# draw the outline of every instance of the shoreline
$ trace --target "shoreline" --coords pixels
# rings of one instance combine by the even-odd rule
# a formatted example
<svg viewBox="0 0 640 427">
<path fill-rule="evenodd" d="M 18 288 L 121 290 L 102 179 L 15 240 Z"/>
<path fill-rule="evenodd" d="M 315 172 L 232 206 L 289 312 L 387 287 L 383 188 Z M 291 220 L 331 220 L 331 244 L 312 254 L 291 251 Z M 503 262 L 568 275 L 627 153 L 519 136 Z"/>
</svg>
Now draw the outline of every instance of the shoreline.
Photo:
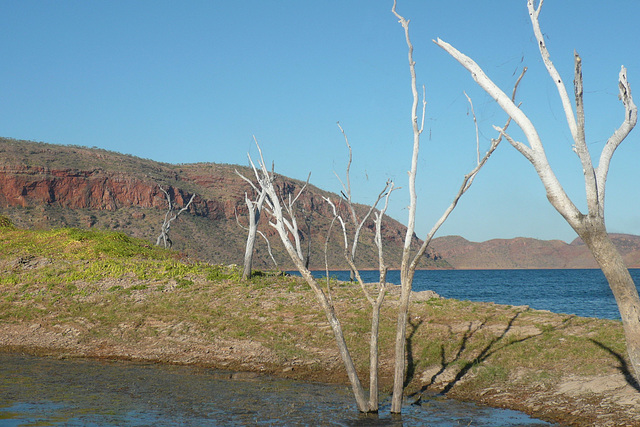
<svg viewBox="0 0 640 427">
<path fill-rule="evenodd" d="M 240 375 L 267 375 L 303 381 L 349 385 L 342 364 L 338 357 L 330 351 L 324 360 L 309 360 L 298 358 L 287 360 L 275 360 L 272 354 L 254 343 L 237 340 L 223 340 L 207 343 L 195 336 L 187 334 L 175 337 L 171 340 L 155 340 L 145 339 L 139 342 L 120 343 L 107 339 L 88 339 L 71 326 L 58 327 L 36 323 L 12 323 L 0 322 L 0 351 L 63 359 L 121 360 L 135 362 L 197 366 L 241 373 Z M 422 392 L 426 395 L 442 393 L 449 398 L 500 408 L 517 410 L 539 419 L 561 425 L 633 426 L 640 415 L 640 392 L 632 387 L 622 371 L 586 377 L 570 376 L 554 387 L 546 387 L 540 384 L 491 386 L 479 389 L 461 387 L 466 382 L 473 381 L 447 368 L 433 366 L 413 374 L 413 380 L 406 389 L 405 400 L 418 401 Z M 392 366 L 385 360 L 381 365 L 381 389 L 387 391 L 390 387 Z M 523 378 L 528 373 L 524 371 L 518 374 Z"/>
</svg>

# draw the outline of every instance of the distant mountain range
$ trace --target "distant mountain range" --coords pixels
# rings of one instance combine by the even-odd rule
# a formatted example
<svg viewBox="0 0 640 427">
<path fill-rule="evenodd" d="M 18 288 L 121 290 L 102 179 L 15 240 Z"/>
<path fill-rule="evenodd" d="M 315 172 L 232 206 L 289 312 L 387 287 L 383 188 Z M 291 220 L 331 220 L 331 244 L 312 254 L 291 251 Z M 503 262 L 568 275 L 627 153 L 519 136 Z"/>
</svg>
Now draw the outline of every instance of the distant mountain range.
<svg viewBox="0 0 640 427">
<path fill-rule="evenodd" d="M 434 239 L 431 244 L 432 249 L 441 255 L 453 267 L 457 269 L 525 269 L 574 268 L 598 268 L 595 260 L 580 238 L 569 243 L 559 240 L 546 241 L 529 238 L 495 239 L 483 242 L 471 242 L 459 236 L 447 236 Z M 640 236 L 624 234 L 611 234 L 611 238 L 624 257 L 628 267 L 633 268 L 640 268 Z"/>
</svg>

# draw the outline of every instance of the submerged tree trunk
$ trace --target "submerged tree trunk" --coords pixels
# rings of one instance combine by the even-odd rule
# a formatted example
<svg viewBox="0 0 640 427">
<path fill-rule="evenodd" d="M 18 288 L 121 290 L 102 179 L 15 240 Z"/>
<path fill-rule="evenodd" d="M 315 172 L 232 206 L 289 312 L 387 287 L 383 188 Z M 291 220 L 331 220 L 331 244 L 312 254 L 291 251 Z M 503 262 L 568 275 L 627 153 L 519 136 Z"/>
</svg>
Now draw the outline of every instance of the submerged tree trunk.
<svg viewBox="0 0 640 427">
<path fill-rule="evenodd" d="M 381 299 L 380 304 L 376 304 L 372 309 L 371 329 L 370 346 L 370 370 L 369 393 L 369 411 L 374 412 L 378 412 L 379 405 L 378 382 L 379 356 L 379 346 L 378 342 L 379 338 L 379 321 L 380 317 Z M 382 293 L 382 298 L 384 298 L 384 293 Z"/>
<path fill-rule="evenodd" d="M 401 267 L 401 294 L 399 303 L 395 347 L 395 358 L 394 381 L 391 408 L 391 413 L 401 413 L 405 380 L 406 366 L 406 326 L 408 322 L 410 300 L 414 275 L 418 264 L 424 255 L 433 237 L 454 209 L 462 196 L 471 186 L 478 173 L 498 146 L 502 138 L 492 139 L 490 148 L 481 159 L 478 153 L 478 159 L 476 167 L 463 178 L 462 184 L 452 202 L 435 224 L 423 241 L 423 243 L 415 255 L 411 255 L 411 245 L 414 234 L 417 204 L 416 179 L 420 141 L 420 136 L 424 129 L 425 113 L 426 107 L 425 90 L 423 85 L 422 116 L 419 124 L 417 111 L 419 103 L 419 98 L 416 81 L 415 63 L 413 59 L 413 46 L 410 40 L 408 26 L 410 22 L 396 12 L 396 0 L 391 11 L 398 19 L 404 30 L 408 51 L 408 56 L 411 79 L 412 102 L 411 117 L 413 133 L 413 149 L 411 161 L 411 168 L 409 172 L 409 186 L 410 204 L 408 210 L 408 220 L 404 243 Z M 515 98 L 516 91 L 519 83 L 523 76 L 525 69 L 515 83 L 512 98 Z M 508 128 L 511 118 L 505 124 L 504 129 Z M 476 127 L 476 142 L 478 139 L 478 132 Z"/>
</svg>

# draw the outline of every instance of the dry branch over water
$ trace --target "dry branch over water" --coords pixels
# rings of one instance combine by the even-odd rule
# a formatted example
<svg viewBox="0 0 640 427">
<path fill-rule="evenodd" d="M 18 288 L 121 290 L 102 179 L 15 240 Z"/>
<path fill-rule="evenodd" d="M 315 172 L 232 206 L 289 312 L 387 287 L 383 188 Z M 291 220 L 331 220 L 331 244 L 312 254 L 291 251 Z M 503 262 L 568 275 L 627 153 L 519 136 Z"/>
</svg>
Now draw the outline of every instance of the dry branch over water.
<svg viewBox="0 0 640 427">
<path fill-rule="evenodd" d="M 344 383 L 348 382 L 324 314 L 316 305 L 312 292 L 300 278 L 261 274 L 246 282 L 239 281 L 240 268 L 200 263 L 121 234 L 62 229 L 47 231 L 23 230 L 0 225 L 0 347 L 5 350 L 63 357 L 113 358 L 189 364 L 280 375 L 300 379 Z M 421 293 L 414 295 L 407 334 L 408 374 L 407 399 L 413 403 L 429 392 L 524 411 L 536 417 L 572 425 L 635 425 L 640 417 L 640 392 L 628 372 L 621 322 L 564 315 L 518 307 L 437 298 Z M 368 304 L 357 285 L 332 281 L 332 295 L 361 376 L 367 375 L 369 347 L 359 337 L 369 333 Z M 381 318 L 380 336 L 381 386 L 389 392 L 392 383 L 395 312 L 399 292 L 395 286 L 390 286 Z"/>
</svg>

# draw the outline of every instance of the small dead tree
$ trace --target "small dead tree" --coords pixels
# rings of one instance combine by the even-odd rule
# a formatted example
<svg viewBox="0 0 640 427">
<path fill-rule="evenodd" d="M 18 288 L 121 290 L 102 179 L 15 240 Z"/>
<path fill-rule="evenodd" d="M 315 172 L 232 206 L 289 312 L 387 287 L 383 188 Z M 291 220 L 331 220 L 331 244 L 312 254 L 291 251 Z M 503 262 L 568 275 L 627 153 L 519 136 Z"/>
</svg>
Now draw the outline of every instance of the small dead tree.
<svg viewBox="0 0 640 427">
<path fill-rule="evenodd" d="M 381 232 L 381 223 L 388 206 L 391 193 L 396 189 L 390 179 L 361 222 L 355 226 L 353 241 L 349 251 L 349 241 L 345 222 L 335 205 L 328 196 L 324 200 L 331 206 L 334 216 L 332 223 L 337 220 L 341 226 L 344 245 L 344 256 L 350 268 L 352 274 L 358 282 L 365 297 L 372 307 L 371 322 L 370 349 L 369 360 L 370 364 L 369 371 L 369 395 L 368 412 L 377 413 L 379 408 L 378 372 L 379 368 L 379 335 L 380 311 L 385 297 L 387 268 L 384 261 Z M 375 234 L 374 241 L 378 249 L 379 269 L 379 279 L 375 295 L 368 289 L 361 276 L 354 259 L 355 247 L 359 238 L 361 230 L 365 223 L 370 217 L 374 213 Z M 385 204 L 382 210 L 374 211 L 376 207 L 382 198 L 385 198 Z M 349 196 L 348 203 L 352 200 Z M 327 279 L 328 277 L 328 266 L 327 268 Z"/>
<path fill-rule="evenodd" d="M 413 131 L 413 150 L 409 175 L 409 185 L 410 201 L 407 228 L 404 242 L 400 273 L 401 279 L 401 291 L 397 323 L 395 346 L 395 363 L 391 413 L 401 413 L 406 369 L 406 329 L 413 278 L 417 267 L 433 237 L 454 209 L 462 195 L 469 189 L 478 173 L 498 146 L 503 136 L 492 140 L 490 148 L 482 158 L 478 157 L 477 165 L 464 178 L 461 186 L 452 202 L 432 228 L 424 239 L 423 243 L 416 253 L 412 253 L 411 245 L 415 227 L 417 201 L 416 186 L 416 179 L 420 139 L 424 126 L 426 103 L 423 86 L 422 117 L 418 122 L 418 113 L 419 97 L 416 80 L 415 63 L 413 59 L 413 47 L 409 35 L 409 21 L 396 12 L 396 0 L 391 11 L 398 19 L 404 30 L 406 42 L 408 47 L 408 57 L 411 80 L 411 88 L 413 100 L 411 112 L 411 119 Z M 516 82 L 512 97 L 515 97 L 516 88 L 522 77 L 525 69 Z M 504 127 L 507 128 L 510 122 L 510 118 Z"/>
<path fill-rule="evenodd" d="M 247 280 L 251 277 L 252 271 L 252 265 L 256 236 L 257 238 L 258 224 L 260 220 L 262 208 L 267 195 L 267 194 L 264 188 L 258 189 L 253 182 L 235 170 L 236 174 L 249 183 L 257 195 L 255 200 L 250 199 L 247 193 L 245 191 L 245 203 L 249 212 L 247 243 L 246 241 L 243 269 L 242 280 Z M 262 236 L 266 239 L 266 236 Z"/>
<path fill-rule="evenodd" d="M 156 241 L 156 246 L 159 246 L 162 241 L 165 249 L 172 246 L 172 242 L 169 237 L 169 233 L 172 222 L 178 218 L 178 216 L 188 209 L 194 198 L 196 194 L 192 194 L 192 195 L 188 203 L 182 208 L 176 212 L 174 204 L 173 204 L 171 195 L 161 186 L 159 186 L 160 190 L 165 194 L 167 200 L 168 206 L 167 212 L 165 214 L 162 226 L 161 227 L 161 232 Z"/>
<path fill-rule="evenodd" d="M 548 162 L 540 135 L 528 117 L 484 72 L 473 60 L 439 38 L 435 42 L 470 72 L 475 82 L 491 96 L 498 104 L 519 126 L 528 140 L 528 145 L 511 138 L 504 128 L 496 128 L 533 166 L 545 188 L 548 200 L 580 237 L 590 250 L 607 279 L 616 300 L 622 319 L 625 335 L 628 355 L 637 381 L 640 381 L 640 300 L 638 292 L 621 255 L 612 242 L 606 230 L 604 215 L 605 199 L 605 186 L 611 158 L 618 147 L 636 125 L 638 114 L 637 108 L 633 101 L 625 67 L 621 67 L 619 75 L 619 97 L 625 109 L 622 123 L 607 140 L 600 155 L 598 166 L 594 167 L 591 155 L 586 144 L 583 96 L 582 62 L 580 56 L 574 51 L 574 88 L 575 112 L 563 80 L 551 60 L 539 22 L 543 0 L 539 0 L 537 7 L 534 0 L 527 0 L 528 11 L 541 56 L 548 73 L 556 85 L 574 143 L 574 150 L 580 160 L 583 171 L 587 203 L 587 213 L 582 213 L 569 198 Z"/>
<path fill-rule="evenodd" d="M 342 328 L 330 297 L 322 288 L 305 265 L 295 214 L 295 204 L 307 185 L 306 183 L 302 188 L 293 198 L 290 193 L 287 201 L 281 200 L 274 185 L 274 174 L 269 172 L 265 165 L 260 145 L 256 142 L 259 154 L 258 167 L 250 160 L 251 165 L 256 175 L 259 188 L 265 190 L 267 195 L 266 201 L 271 219 L 269 224 L 275 228 L 286 250 L 297 269 L 313 291 L 326 316 L 332 330 L 354 394 L 359 412 L 369 412 L 369 407 L 364 390 L 357 374 L 356 368 L 346 343 Z"/>
<path fill-rule="evenodd" d="M 397 189 L 392 181 L 388 180 L 385 186 L 362 219 L 359 219 L 352 201 L 352 196 L 350 178 L 350 168 L 353 160 L 352 149 L 345 131 L 339 123 L 337 124 L 345 140 L 348 150 L 348 160 L 346 171 L 345 181 L 343 181 L 338 174 L 334 172 L 343 187 L 342 194 L 347 206 L 354 229 L 353 240 L 349 244 L 346 222 L 339 213 L 334 203 L 328 198 L 323 198 L 332 208 L 334 215 L 334 221 L 338 220 L 342 230 L 344 246 L 344 257 L 350 267 L 350 280 L 358 282 L 364 295 L 372 307 L 371 321 L 370 352 L 369 359 L 370 363 L 369 412 L 378 412 L 379 403 L 378 384 L 379 351 L 378 347 L 380 312 L 385 296 L 387 267 L 384 262 L 381 231 L 382 219 L 388 207 L 389 199 L 392 192 Z M 379 271 L 379 279 L 377 287 L 377 295 L 374 297 L 364 284 L 356 264 L 356 254 L 362 228 L 374 213 L 374 220 L 375 230 L 374 241 L 378 249 Z M 378 204 L 384 197 L 385 201 L 384 207 L 380 212 L 375 211 Z"/>
</svg>

